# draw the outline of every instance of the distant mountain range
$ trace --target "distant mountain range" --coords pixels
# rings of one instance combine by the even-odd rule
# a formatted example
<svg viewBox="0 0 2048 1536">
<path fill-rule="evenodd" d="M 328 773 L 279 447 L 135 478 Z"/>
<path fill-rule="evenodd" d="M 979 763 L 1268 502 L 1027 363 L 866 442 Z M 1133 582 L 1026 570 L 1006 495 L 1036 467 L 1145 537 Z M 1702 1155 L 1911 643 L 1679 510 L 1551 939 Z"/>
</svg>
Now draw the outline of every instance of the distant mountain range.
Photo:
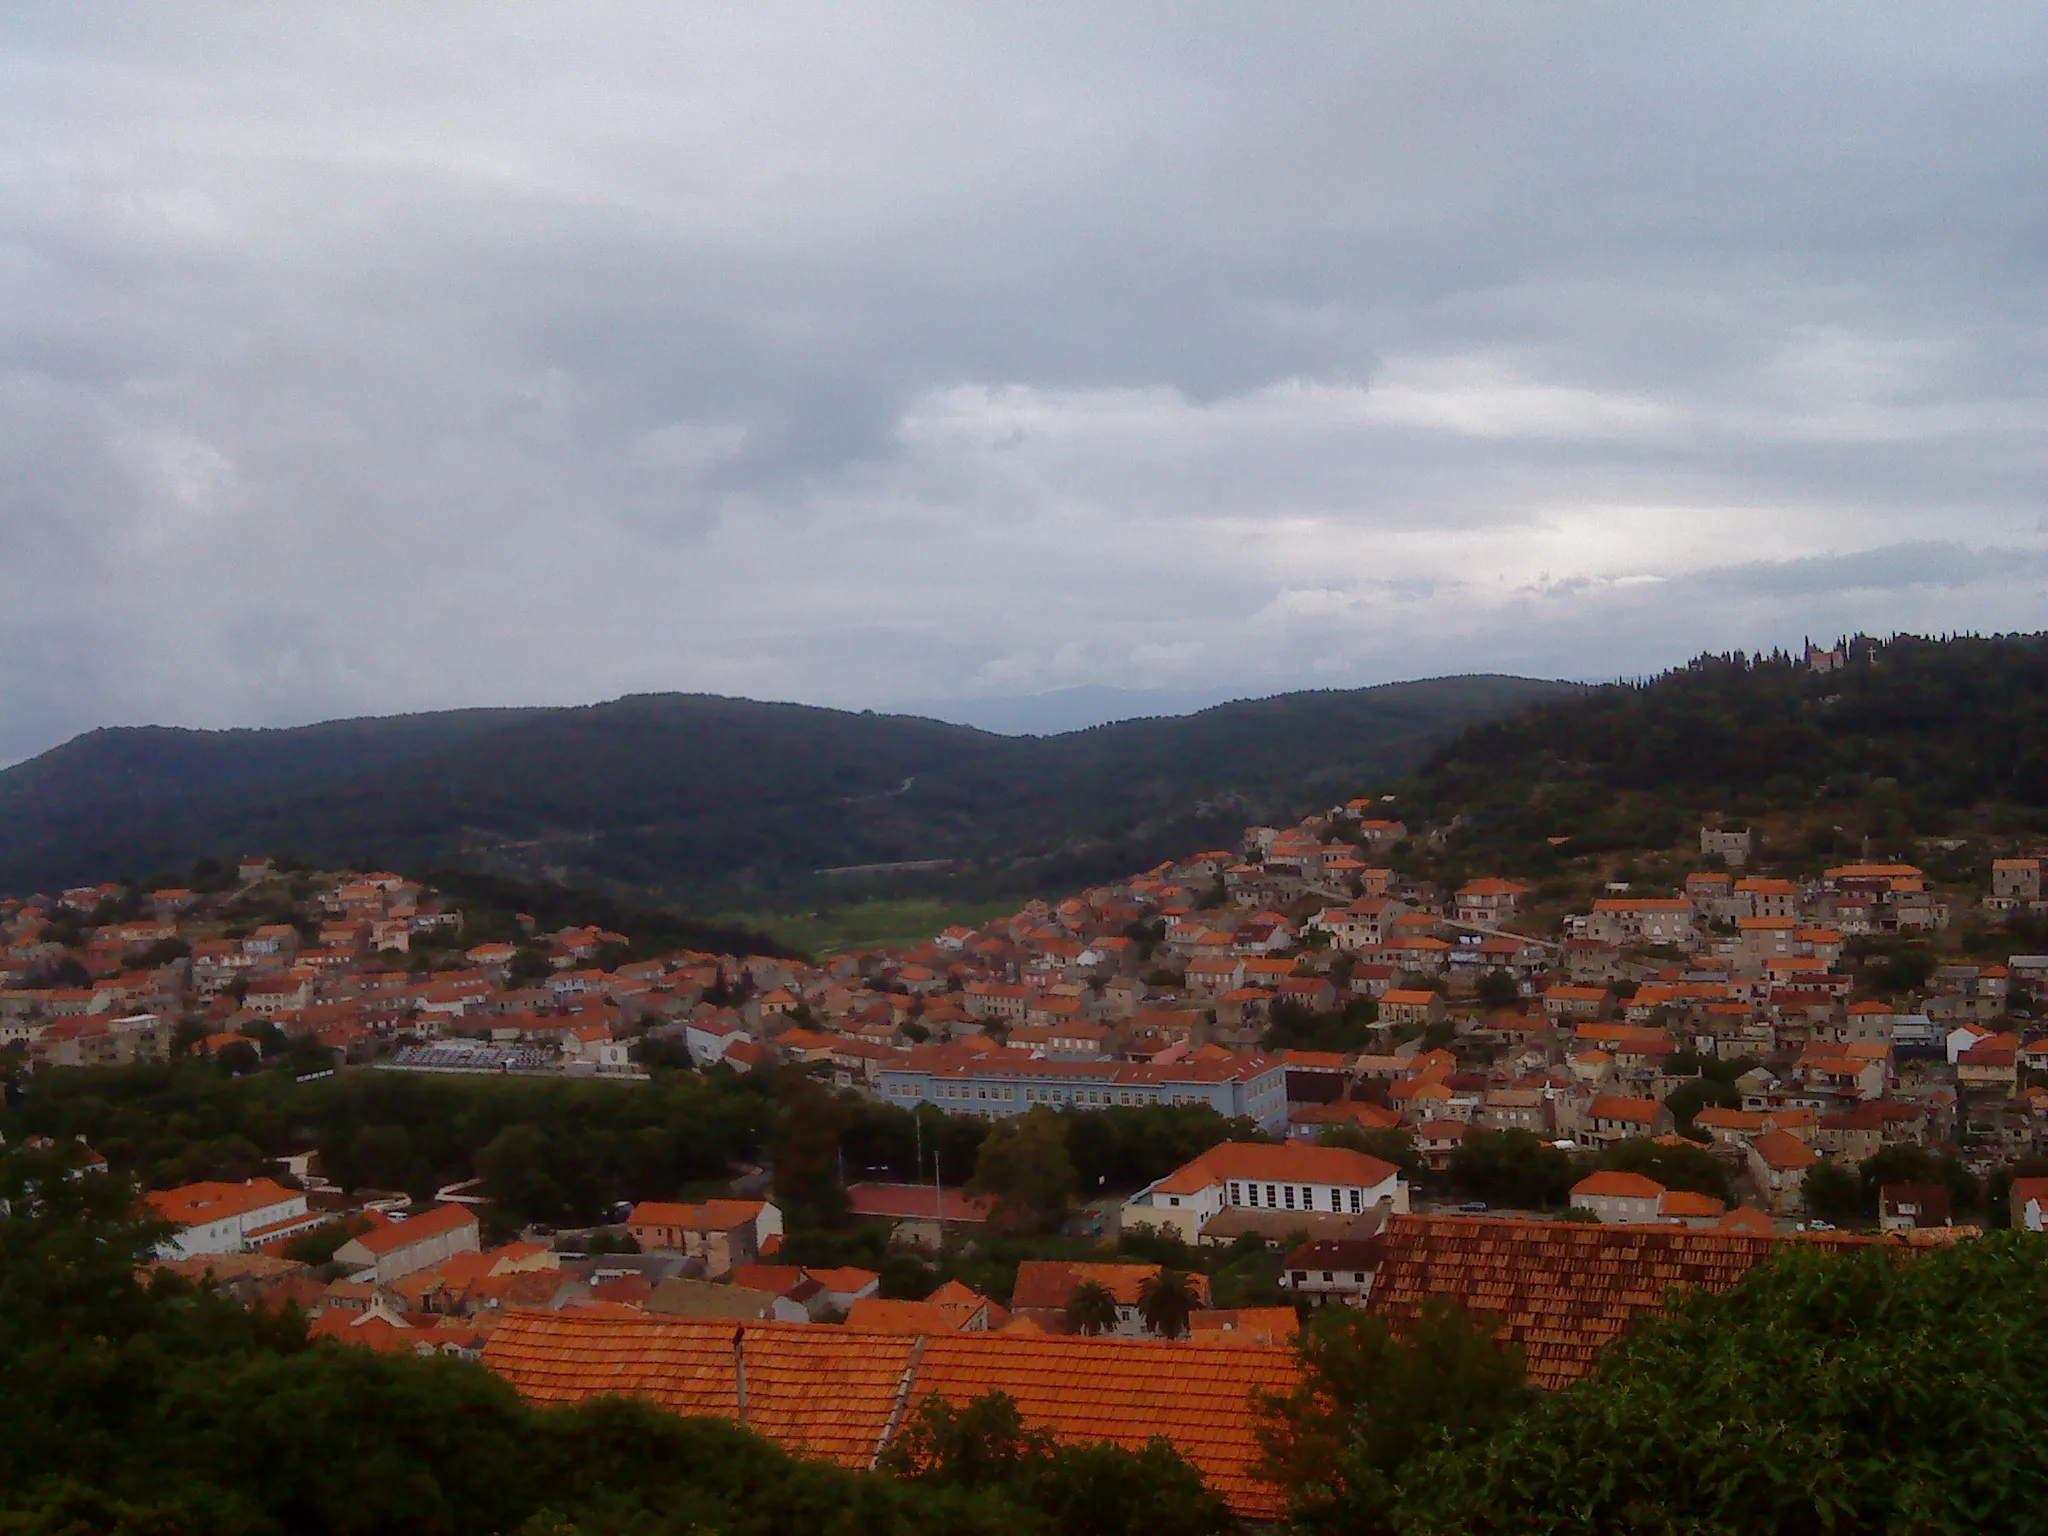
<svg viewBox="0 0 2048 1536">
<path fill-rule="evenodd" d="M 1246 691 L 1224 688 L 1205 690 L 1134 690 L 1092 684 L 1022 695 L 1000 695 L 975 698 L 910 701 L 897 706 L 897 712 L 961 724 L 1002 735 L 1054 735 L 1127 720 L 1179 716 L 1247 697 Z"/>
<path fill-rule="evenodd" d="M 1045 736 L 1011 736 L 928 719 L 698 695 L 642 695 L 580 708 L 482 710 L 338 721 L 291 730 L 198 731 L 151 727 L 96 730 L 0 773 L 0 890 L 18 893 L 119 876 L 176 875 L 198 859 L 261 850 L 322 861 L 419 869 L 440 865 L 597 885 L 647 900 L 752 901 L 845 887 L 817 870 L 946 860 L 953 880 L 1007 892 L 1098 880 L 1235 835 L 1247 821 L 1298 813 L 1414 770 L 1464 727 L 1580 691 L 1575 685 L 1501 676 L 1466 676 L 1356 690 L 1304 692 Z"/>
</svg>

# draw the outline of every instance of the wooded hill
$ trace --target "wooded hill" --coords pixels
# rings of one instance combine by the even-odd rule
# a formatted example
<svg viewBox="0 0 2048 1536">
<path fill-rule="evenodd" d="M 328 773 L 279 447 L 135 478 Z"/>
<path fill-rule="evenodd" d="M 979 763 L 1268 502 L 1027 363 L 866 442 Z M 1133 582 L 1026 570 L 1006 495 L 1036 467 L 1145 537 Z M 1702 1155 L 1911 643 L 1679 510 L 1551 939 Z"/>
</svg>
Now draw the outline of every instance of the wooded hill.
<svg viewBox="0 0 2048 1536">
<path fill-rule="evenodd" d="M 182 871 L 197 859 L 263 851 L 358 867 L 459 867 L 608 887 L 658 899 L 785 897 L 856 889 L 818 869 L 955 860 L 954 888 L 1063 890 L 1236 837 L 1247 822 L 1294 815 L 1412 770 L 1462 727 L 1574 691 L 1572 685 L 1477 675 L 1348 691 L 1305 692 L 1042 738 L 1010 738 L 928 720 L 697 695 L 642 695 L 582 708 L 480 711 L 333 722 L 296 730 L 204 732 L 151 727 L 97 730 L 0 774 L 0 892 Z"/>
<path fill-rule="evenodd" d="M 1839 668 L 1821 672 L 1790 656 L 1706 656 L 1646 683 L 1608 685 L 1468 728 L 1434 754 L 1400 799 L 1414 818 L 1454 825 L 1442 843 L 1444 856 L 1464 864 L 1540 875 L 1573 858 L 1685 846 L 1705 819 L 1763 826 L 1772 858 L 1828 864 L 1861 855 L 1915 857 L 1923 840 L 1963 831 L 2007 837 L 2048 830 L 2048 635 L 1985 638 L 1853 640 Z"/>
</svg>

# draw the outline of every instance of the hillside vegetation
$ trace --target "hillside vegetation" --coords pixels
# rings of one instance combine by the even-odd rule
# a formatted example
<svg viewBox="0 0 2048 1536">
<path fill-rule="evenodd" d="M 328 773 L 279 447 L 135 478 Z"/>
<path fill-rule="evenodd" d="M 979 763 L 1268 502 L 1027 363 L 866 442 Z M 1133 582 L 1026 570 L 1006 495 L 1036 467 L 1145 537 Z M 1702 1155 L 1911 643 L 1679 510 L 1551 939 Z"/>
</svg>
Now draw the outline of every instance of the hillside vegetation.
<svg viewBox="0 0 2048 1536">
<path fill-rule="evenodd" d="M 447 865 L 601 885 L 665 899 L 728 895 L 736 907 L 803 894 L 893 894 L 886 877 L 820 880 L 817 869 L 955 860 L 952 895 L 1050 888 L 1121 873 L 1237 832 L 1248 819 L 1297 813 L 1367 781 L 1408 773 L 1459 728 L 1568 691 L 1569 685 L 1502 677 L 1471 677 L 1252 700 L 1178 718 L 1132 721 L 1046 738 L 1008 738 L 927 720 L 696 695 L 642 695 L 584 708 L 489 711 L 330 723 L 301 730 L 213 733 L 151 728 L 97 731 L 0 774 L 0 890 L 21 891 L 185 868 L 195 860 L 261 849 L 358 867 Z"/>
<path fill-rule="evenodd" d="M 1459 866 L 1542 874 L 1575 859 L 1693 846 L 1702 820 L 1756 827 L 1772 864 L 1819 866 L 1861 856 L 1919 858 L 1924 840 L 1965 832 L 2011 837 L 2048 829 L 2048 636 L 1850 641 L 1843 667 L 1822 673 L 1791 657 L 1709 656 L 1641 685 L 1609 685 L 1470 727 L 1437 751 L 1397 801 L 1413 817 L 1448 826 L 1441 854 Z"/>
</svg>

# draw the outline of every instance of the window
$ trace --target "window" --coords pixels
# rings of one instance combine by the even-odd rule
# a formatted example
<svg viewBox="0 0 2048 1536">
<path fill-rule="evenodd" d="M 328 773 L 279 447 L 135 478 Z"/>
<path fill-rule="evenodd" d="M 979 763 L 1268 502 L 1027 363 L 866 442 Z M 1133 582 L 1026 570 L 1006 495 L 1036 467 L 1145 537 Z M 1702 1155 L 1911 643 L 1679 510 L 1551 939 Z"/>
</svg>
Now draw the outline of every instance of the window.
<svg viewBox="0 0 2048 1536">
<path fill-rule="evenodd" d="M 1181 1203 L 1179 1196 L 1169 1196 L 1169 1205 L 1173 1207 L 1178 1207 Z"/>
<path fill-rule="evenodd" d="M 1277 1207 L 1278 1203 L 1276 1186 L 1269 1184 L 1264 1187 L 1267 1207 Z"/>
<path fill-rule="evenodd" d="M 1242 1203 L 1241 1196 L 1241 1187 L 1237 1182 L 1231 1182 L 1228 1187 L 1229 1204 L 1236 1205 Z"/>
<path fill-rule="evenodd" d="M 1296 1204 L 1294 1185 L 1283 1186 L 1286 1208 L 1290 1210 L 1294 1209 Z"/>
<path fill-rule="evenodd" d="M 1333 1272 L 1327 1271 L 1322 1272 L 1322 1279 L 1325 1284 L 1333 1283 L 1334 1279 Z"/>
<path fill-rule="evenodd" d="M 1361 1213 L 1361 1191 L 1355 1187 L 1350 1190 L 1349 1207 L 1351 1213 L 1356 1214 Z"/>
</svg>

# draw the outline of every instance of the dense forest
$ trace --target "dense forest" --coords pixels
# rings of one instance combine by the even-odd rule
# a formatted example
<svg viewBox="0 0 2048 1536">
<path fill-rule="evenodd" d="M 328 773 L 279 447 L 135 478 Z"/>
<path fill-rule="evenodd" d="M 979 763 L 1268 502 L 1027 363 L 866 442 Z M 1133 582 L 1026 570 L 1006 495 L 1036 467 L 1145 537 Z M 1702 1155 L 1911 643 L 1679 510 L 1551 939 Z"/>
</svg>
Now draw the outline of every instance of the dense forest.
<svg viewBox="0 0 2048 1536">
<path fill-rule="evenodd" d="M 684 694 L 638 696 L 590 707 L 355 720 L 291 731 L 209 733 L 155 728 L 96 731 L 0 773 L 0 890 L 23 891 L 184 868 L 196 860 L 262 850 L 336 864 L 409 870 L 443 865 L 735 907 L 875 887 L 867 877 L 819 877 L 815 870 L 951 860 L 943 888 L 960 893 L 1070 888 L 1236 836 L 1245 822 L 1325 805 L 1359 783 L 1411 771 L 1458 728 L 1570 690 L 1564 685 L 1501 677 L 1465 677 L 1360 690 L 1299 693 L 1043 738 L 1005 738 L 928 720 Z"/>
<path fill-rule="evenodd" d="M 1703 820 L 1760 825 L 1821 863 L 1870 854 L 1912 856 L 1916 840 L 1968 827 L 2008 834 L 2048 829 L 2048 636 L 1938 639 L 1851 640 L 1839 669 L 1819 672 L 1790 656 L 1708 656 L 1645 683 L 1609 685 L 1468 728 L 1437 751 L 1401 793 L 1423 818 L 1452 826 L 1446 850 L 1503 868 L 1539 874 L 1572 857 L 1683 845 Z"/>
</svg>

